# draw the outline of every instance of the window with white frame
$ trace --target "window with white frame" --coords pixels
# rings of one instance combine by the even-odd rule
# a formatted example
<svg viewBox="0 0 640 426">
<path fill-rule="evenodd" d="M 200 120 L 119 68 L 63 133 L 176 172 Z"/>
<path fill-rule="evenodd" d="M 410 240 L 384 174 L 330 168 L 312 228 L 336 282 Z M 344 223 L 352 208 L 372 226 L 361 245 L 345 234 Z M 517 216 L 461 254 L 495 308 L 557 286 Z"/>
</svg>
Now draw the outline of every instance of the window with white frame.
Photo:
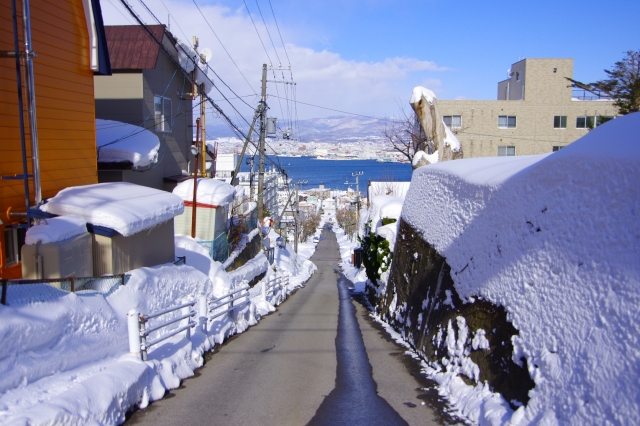
<svg viewBox="0 0 640 426">
<path fill-rule="evenodd" d="M 516 128 L 516 116 L 498 116 L 498 127 L 501 128 Z"/>
<path fill-rule="evenodd" d="M 446 115 L 442 117 L 445 125 L 450 128 L 461 128 L 461 115 Z"/>
<path fill-rule="evenodd" d="M 554 128 L 559 128 L 563 129 L 567 127 L 567 116 L 554 116 Z"/>
<path fill-rule="evenodd" d="M 156 95 L 154 98 L 154 108 L 155 130 L 161 132 L 171 132 L 172 110 L 172 105 L 171 100 L 172 99 Z"/>
<path fill-rule="evenodd" d="M 498 156 L 515 156 L 515 146 L 498 146 Z"/>
</svg>

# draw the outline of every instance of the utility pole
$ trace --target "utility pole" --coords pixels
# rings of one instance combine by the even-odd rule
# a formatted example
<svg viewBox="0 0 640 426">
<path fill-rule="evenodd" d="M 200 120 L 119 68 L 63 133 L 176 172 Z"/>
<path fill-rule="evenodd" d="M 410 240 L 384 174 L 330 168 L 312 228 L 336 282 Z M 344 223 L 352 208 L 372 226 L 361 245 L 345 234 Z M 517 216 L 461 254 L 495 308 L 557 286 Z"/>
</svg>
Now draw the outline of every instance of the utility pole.
<svg viewBox="0 0 640 426">
<path fill-rule="evenodd" d="M 266 129 L 265 125 L 266 107 L 266 91 L 267 65 L 263 63 L 262 76 L 261 108 L 260 115 L 259 151 L 258 191 L 258 202 L 257 206 L 258 210 L 258 219 L 260 224 L 264 218 L 264 202 L 263 198 L 264 194 L 264 171 L 265 135 Z"/>
<path fill-rule="evenodd" d="M 295 209 L 296 207 L 294 220 L 295 222 L 295 227 L 294 248 L 294 252 L 298 254 L 298 242 L 299 236 L 298 231 L 299 233 L 298 222 L 299 205 L 298 186 L 298 182 L 296 182 L 295 187 Z"/>
<path fill-rule="evenodd" d="M 294 246 L 294 250 L 297 254 L 298 250 L 299 230 L 299 200 L 298 189 L 300 184 L 304 185 L 309 181 L 303 180 L 297 180 L 295 186 L 295 209 L 296 207 L 295 214 L 295 233 Z"/>
<path fill-rule="evenodd" d="M 359 181 L 359 176 L 363 175 L 363 171 L 359 171 L 361 172 L 356 172 L 352 173 L 352 176 L 355 176 L 356 180 L 356 188 L 357 196 L 356 194 L 357 200 L 357 207 L 356 218 L 358 226 L 359 226 L 359 220 L 360 202 Z"/>
</svg>

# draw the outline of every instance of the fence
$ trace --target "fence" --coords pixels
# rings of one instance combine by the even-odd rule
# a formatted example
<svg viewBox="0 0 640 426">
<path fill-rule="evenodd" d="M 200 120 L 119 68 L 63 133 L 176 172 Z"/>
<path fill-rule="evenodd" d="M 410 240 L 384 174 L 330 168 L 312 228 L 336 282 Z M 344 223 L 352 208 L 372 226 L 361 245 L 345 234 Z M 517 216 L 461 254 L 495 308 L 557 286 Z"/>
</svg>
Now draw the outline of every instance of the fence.
<svg viewBox="0 0 640 426">
<path fill-rule="evenodd" d="M 48 279 L 30 279 L 2 280 L 2 291 L 0 302 L 6 306 L 9 296 L 9 292 L 13 302 L 20 301 L 27 303 L 43 301 L 61 296 L 69 292 L 77 292 L 94 291 L 103 294 L 109 294 L 116 288 L 126 284 L 130 278 L 130 275 L 122 274 L 118 275 L 101 277 L 71 277 Z M 27 289 L 27 285 L 32 286 Z"/>
<path fill-rule="evenodd" d="M 225 233 L 222 233 L 212 240 L 207 241 L 199 240 L 198 243 L 206 248 L 209 252 L 210 257 L 215 260 L 219 262 L 224 262 L 228 258 L 229 254 L 229 246 L 227 236 Z"/>
<path fill-rule="evenodd" d="M 149 348 L 185 330 L 187 340 L 191 335 L 191 327 L 197 326 L 204 331 L 208 326 L 208 321 L 212 320 L 230 312 L 244 305 L 249 302 L 249 286 L 245 285 L 221 297 L 208 301 L 204 295 L 195 300 L 157 312 L 149 314 L 138 314 L 134 308 L 128 312 L 128 323 L 129 345 L 130 351 L 141 359 L 146 361 Z M 171 325 L 186 320 L 188 323 L 150 341 L 146 339 L 154 332 L 159 331 Z M 182 315 L 176 316 L 151 327 L 146 327 L 150 321 L 180 310 L 184 311 Z M 192 319 L 198 314 L 198 324 Z M 234 304 L 237 300 L 246 299 Z M 196 312 L 195 308 L 196 303 L 198 307 Z M 217 310 L 227 307 L 221 311 Z"/>
<path fill-rule="evenodd" d="M 134 308 L 128 312 L 128 324 L 129 346 L 129 352 L 146 361 L 149 348 L 163 341 L 184 331 L 187 339 L 191 338 L 191 328 L 196 326 L 203 331 L 206 331 L 209 322 L 236 309 L 241 307 L 250 302 L 249 286 L 245 285 L 209 302 L 204 295 L 197 299 L 150 314 L 139 314 Z M 266 301 L 268 296 L 273 303 L 274 296 L 279 295 L 276 304 L 283 302 L 285 296 L 284 292 L 289 286 L 289 276 L 273 275 L 262 285 L 262 296 Z M 146 341 L 151 333 L 157 332 L 171 325 L 186 320 L 186 324 L 175 329 L 150 341 Z M 180 315 L 175 316 L 151 327 L 146 327 L 150 321 L 180 310 L 184 311 Z M 197 314 L 198 322 L 193 319 Z"/>
<path fill-rule="evenodd" d="M 279 300 L 276 301 L 276 304 L 282 302 L 284 296 L 282 290 L 288 289 L 289 281 L 289 275 L 282 276 L 278 275 L 273 275 L 263 284 L 262 291 L 262 296 L 266 301 L 269 295 L 271 303 L 276 294 L 276 289 L 281 290 L 277 293 L 280 295 Z"/>
</svg>

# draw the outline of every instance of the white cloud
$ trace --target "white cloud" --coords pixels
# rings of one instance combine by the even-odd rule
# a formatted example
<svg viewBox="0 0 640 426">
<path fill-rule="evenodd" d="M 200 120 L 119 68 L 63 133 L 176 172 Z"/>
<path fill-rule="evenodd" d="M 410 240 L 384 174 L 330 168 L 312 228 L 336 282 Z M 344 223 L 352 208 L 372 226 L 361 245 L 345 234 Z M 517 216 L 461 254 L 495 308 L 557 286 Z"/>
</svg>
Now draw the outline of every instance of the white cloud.
<svg viewBox="0 0 640 426">
<path fill-rule="evenodd" d="M 319 51 L 292 43 L 297 36 L 288 32 L 283 23 L 279 22 L 286 44 L 286 54 L 283 48 L 275 26 L 269 27 L 281 64 L 287 66 L 287 54 L 291 61 L 293 77 L 296 83 L 297 100 L 334 109 L 375 116 L 389 115 L 397 111 L 398 100 L 408 101 L 413 87 L 422 83 L 438 89 L 441 81 L 429 78 L 429 74 L 447 71 L 446 67 L 441 67 L 430 61 L 404 57 L 389 58 L 378 62 L 365 62 L 345 59 L 337 53 L 325 50 Z M 229 53 L 252 87 L 250 88 L 195 7 L 191 2 L 163 0 L 172 14 L 171 31 L 179 38 L 190 42 L 192 34 L 199 37 L 201 47 L 210 47 L 214 53 L 210 65 L 239 96 L 259 92 L 262 64 L 270 62 L 263 48 L 263 43 L 274 66 L 280 65 L 259 15 L 253 17 L 262 38 L 261 42 L 245 9 L 232 10 L 221 6 L 199 6 Z M 129 15 L 117 1 L 101 0 L 105 24 L 129 24 L 122 15 Z M 339 113 L 298 104 L 298 118 L 322 117 Z M 146 2 L 157 17 L 167 19 L 167 11 L 160 2 Z M 282 97 L 291 92 L 291 86 L 278 85 L 278 92 Z M 270 100 L 271 111 L 276 115 L 281 115 L 280 104 Z M 156 22 L 142 13 L 143 9 L 138 3 L 135 8 L 149 25 Z M 247 106 L 236 106 L 248 118 L 252 114 Z M 276 95 L 275 83 L 268 83 L 268 94 Z M 276 71 L 276 78 L 289 77 L 288 72 Z M 224 110 L 232 110 L 227 104 L 219 103 Z M 257 99 L 248 98 L 247 102 L 255 105 Z M 231 95 L 216 81 L 226 95 Z M 269 72 L 269 79 L 274 80 L 273 72 Z M 212 92 L 213 98 L 220 99 L 219 95 Z M 284 100 L 283 109 L 287 110 Z"/>
</svg>

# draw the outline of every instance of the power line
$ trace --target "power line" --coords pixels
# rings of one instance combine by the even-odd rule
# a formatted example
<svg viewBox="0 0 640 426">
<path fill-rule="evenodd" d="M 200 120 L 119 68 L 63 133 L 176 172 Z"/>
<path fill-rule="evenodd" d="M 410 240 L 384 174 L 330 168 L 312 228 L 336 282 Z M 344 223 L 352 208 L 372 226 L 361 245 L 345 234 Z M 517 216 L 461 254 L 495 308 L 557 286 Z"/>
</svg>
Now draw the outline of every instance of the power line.
<svg viewBox="0 0 640 426">
<path fill-rule="evenodd" d="M 266 48 L 263 42 L 256 25 L 252 17 L 251 13 L 245 0 L 243 0 L 249 16 L 260 41 L 263 48 L 268 59 L 270 64 L 272 65 L 272 62 L 270 58 Z"/>
<path fill-rule="evenodd" d="M 234 65 L 238 70 L 247 84 L 250 86 L 254 93 L 255 94 L 257 95 L 257 93 L 253 87 L 249 82 L 236 63 L 233 59 L 228 51 L 220 39 L 217 35 L 217 34 L 213 29 L 209 22 L 195 1 L 196 0 L 192 0 L 194 4 L 209 27 L 218 41 L 225 51 Z"/>
<path fill-rule="evenodd" d="M 346 114 L 379 120 L 381 121 L 385 121 L 397 123 L 399 121 L 395 120 L 392 120 L 384 118 L 369 116 L 361 114 L 344 111 L 326 107 L 321 106 L 308 103 L 295 100 L 293 102 L 296 104 L 301 104 L 318 108 Z"/>
<path fill-rule="evenodd" d="M 281 34 L 280 31 L 275 15 L 271 2 L 271 0 L 269 0 L 269 4 L 272 12 L 273 18 L 274 16 L 274 21 L 280 37 L 280 39 L 282 43 L 285 54 L 287 58 L 288 63 L 289 67 L 291 65 L 285 45 Z"/>
<path fill-rule="evenodd" d="M 255 0 L 255 2 L 264 25 L 270 40 L 276 56 L 278 60 L 279 65 L 281 65 L 281 61 L 277 52 L 277 50 L 274 43 L 267 25 L 263 15 L 260 8 L 257 0 Z"/>
</svg>

